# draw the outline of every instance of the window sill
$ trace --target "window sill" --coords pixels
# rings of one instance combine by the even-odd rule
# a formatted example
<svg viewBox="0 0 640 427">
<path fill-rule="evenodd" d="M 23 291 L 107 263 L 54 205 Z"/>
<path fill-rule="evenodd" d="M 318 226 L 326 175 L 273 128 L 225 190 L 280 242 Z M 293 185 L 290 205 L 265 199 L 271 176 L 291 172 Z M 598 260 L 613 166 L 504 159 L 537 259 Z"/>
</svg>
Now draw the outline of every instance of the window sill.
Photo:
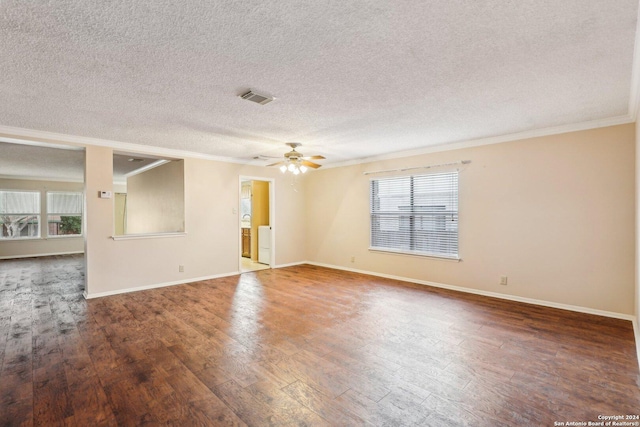
<svg viewBox="0 0 640 427">
<path fill-rule="evenodd" d="M 431 258 L 445 261 L 460 262 L 463 260 L 457 256 L 449 255 L 444 255 L 411 251 L 393 250 L 395 249 L 372 247 L 368 247 L 369 251 L 374 252 L 378 252 L 390 254 L 395 255 L 399 255 L 416 257 L 425 258 Z"/>
<path fill-rule="evenodd" d="M 60 235 L 58 236 L 36 237 L 12 238 L 4 238 L 0 239 L 0 242 L 10 242 L 31 241 L 42 241 L 62 239 L 77 238 L 83 238 L 85 235 Z"/>
<path fill-rule="evenodd" d="M 110 237 L 115 241 L 122 240 L 129 240 L 144 239 L 163 238 L 184 237 L 188 234 L 185 232 L 176 232 L 172 233 L 151 233 L 139 234 L 119 235 L 115 235 Z"/>
</svg>

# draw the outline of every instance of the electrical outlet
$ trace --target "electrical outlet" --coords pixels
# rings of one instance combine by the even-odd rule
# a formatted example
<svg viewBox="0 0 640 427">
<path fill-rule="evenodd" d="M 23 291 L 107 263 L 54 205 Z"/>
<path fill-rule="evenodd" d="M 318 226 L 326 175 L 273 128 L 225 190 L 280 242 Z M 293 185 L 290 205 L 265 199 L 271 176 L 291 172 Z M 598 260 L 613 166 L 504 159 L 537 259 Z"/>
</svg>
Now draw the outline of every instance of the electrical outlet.
<svg viewBox="0 0 640 427">
<path fill-rule="evenodd" d="M 508 282 L 508 277 L 506 276 L 501 276 L 500 279 L 500 285 L 504 285 L 506 286 Z"/>
<path fill-rule="evenodd" d="M 355 256 L 351 256 L 351 260 L 350 258 L 351 263 L 354 263 L 355 261 Z"/>
<path fill-rule="evenodd" d="M 179 272 L 184 272 L 184 265 L 179 265 Z"/>
</svg>

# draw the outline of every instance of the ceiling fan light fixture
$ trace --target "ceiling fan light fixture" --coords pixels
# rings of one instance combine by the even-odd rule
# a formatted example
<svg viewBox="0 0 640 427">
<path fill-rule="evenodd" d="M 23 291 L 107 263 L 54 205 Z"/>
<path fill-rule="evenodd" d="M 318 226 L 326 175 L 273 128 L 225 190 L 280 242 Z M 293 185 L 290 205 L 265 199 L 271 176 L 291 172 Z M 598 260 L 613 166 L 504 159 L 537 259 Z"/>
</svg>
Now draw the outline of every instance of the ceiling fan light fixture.
<svg viewBox="0 0 640 427">
<path fill-rule="evenodd" d="M 284 159 L 282 161 L 268 165 L 270 167 L 277 166 L 283 174 L 288 171 L 295 175 L 303 174 L 312 169 L 317 169 L 322 166 L 309 160 L 321 159 L 325 159 L 325 157 L 320 155 L 305 156 L 295 149 L 302 144 L 295 142 L 290 142 L 285 144 L 291 147 L 291 151 L 284 154 Z"/>
</svg>

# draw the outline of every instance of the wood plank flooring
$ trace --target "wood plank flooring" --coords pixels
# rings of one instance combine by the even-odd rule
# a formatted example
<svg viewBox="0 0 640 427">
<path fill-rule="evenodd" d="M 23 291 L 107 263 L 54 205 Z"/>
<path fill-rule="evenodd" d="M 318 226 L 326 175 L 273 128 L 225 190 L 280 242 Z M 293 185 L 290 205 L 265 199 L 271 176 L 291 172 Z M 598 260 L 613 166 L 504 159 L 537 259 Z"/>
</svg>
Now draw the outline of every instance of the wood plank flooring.
<svg viewBox="0 0 640 427">
<path fill-rule="evenodd" d="M 248 273 L 238 276 L 85 301 L 81 295 L 83 272 L 81 256 L 0 261 L 0 426 L 252 425 L 347 426 L 553 426 L 555 422 L 598 421 L 598 415 L 640 414 L 639 372 L 630 322 L 492 299 L 311 266 L 301 266 Z"/>
</svg>

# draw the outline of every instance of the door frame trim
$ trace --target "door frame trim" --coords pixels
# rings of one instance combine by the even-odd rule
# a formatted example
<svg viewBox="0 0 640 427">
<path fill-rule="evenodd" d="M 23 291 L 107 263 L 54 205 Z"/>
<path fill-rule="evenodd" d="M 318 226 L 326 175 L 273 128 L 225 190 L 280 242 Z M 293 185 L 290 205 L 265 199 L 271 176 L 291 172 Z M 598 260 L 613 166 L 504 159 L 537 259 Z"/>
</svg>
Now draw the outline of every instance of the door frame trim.
<svg viewBox="0 0 640 427">
<path fill-rule="evenodd" d="M 237 213 L 237 225 L 238 245 L 237 249 L 238 263 L 238 271 L 242 272 L 242 253 L 241 216 L 241 203 L 242 181 L 260 181 L 269 183 L 269 223 L 271 235 L 271 243 L 269 263 L 269 269 L 276 265 L 275 259 L 276 255 L 275 222 L 275 178 L 253 176 L 243 175 L 239 175 L 238 186 L 238 203 L 236 211 Z"/>
</svg>

